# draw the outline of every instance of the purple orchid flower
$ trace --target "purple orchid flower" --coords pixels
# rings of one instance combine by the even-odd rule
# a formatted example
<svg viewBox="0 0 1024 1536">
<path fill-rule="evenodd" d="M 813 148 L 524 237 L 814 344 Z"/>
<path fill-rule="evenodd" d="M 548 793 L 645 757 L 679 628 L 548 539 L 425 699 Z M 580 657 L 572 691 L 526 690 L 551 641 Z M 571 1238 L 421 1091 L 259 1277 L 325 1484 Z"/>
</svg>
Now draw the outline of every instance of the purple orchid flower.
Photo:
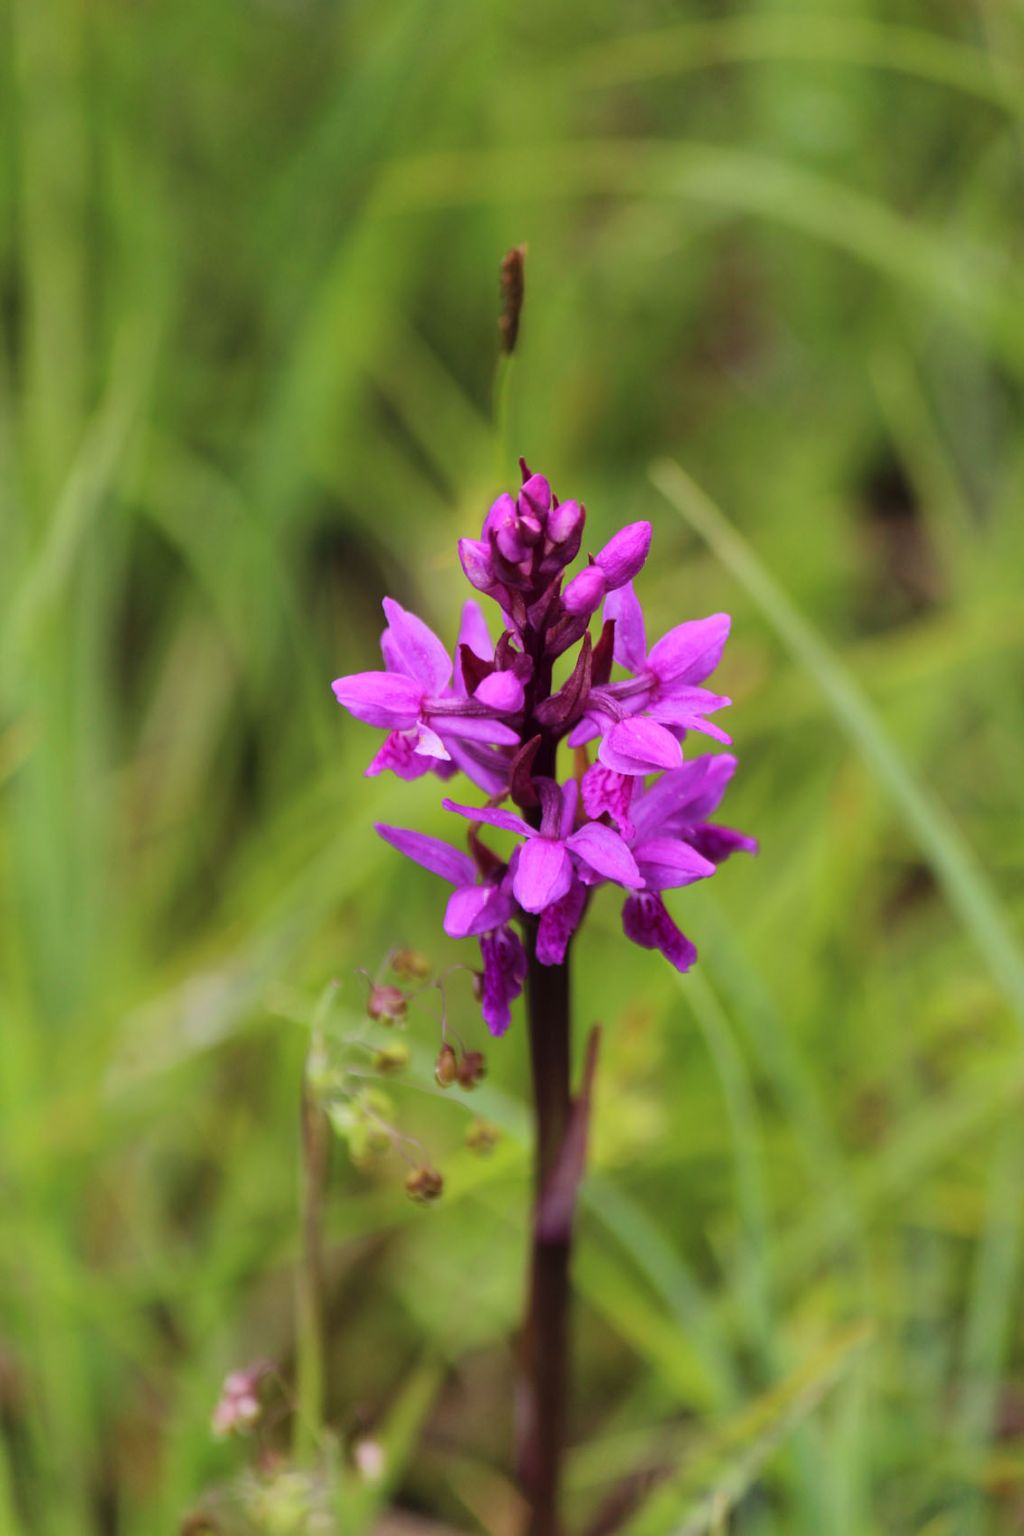
<svg viewBox="0 0 1024 1536">
<path fill-rule="evenodd" d="M 585 521 L 585 510 L 576 500 L 558 503 L 545 476 L 532 474 L 521 459 L 524 481 L 516 499 L 505 493 L 493 503 L 485 519 L 480 540 L 462 539 L 459 543 L 459 558 L 469 583 L 502 604 L 510 630 L 515 628 L 513 593 L 528 593 L 559 575 L 578 553 Z"/>
<path fill-rule="evenodd" d="M 445 799 L 444 808 L 471 820 L 515 833 L 525 839 L 511 860 L 512 892 L 525 912 L 538 915 L 568 895 L 575 877 L 589 885 L 604 877 L 630 888 L 641 888 L 643 881 L 632 854 L 619 834 L 598 822 L 588 822 L 574 832 L 579 790 L 573 779 L 560 788 L 552 780 L 536 780 L 542 808 L 540 827 L 533 827 L 520 816 L 499 809 L 467 807 Z"/>
<path fill-rule="evenodd" d="M 635 799 L 630 807 L 631 825 L 628 839 L 645 882 L 645 891 L 628 897 L 623 909 L 623 925 L 626 936 L 642 947 L 660 950 L 679 971 L 686 972 L 698 957 L 695 945 L 680 931 L 668 912 L 659 892 L 708 878 L 733 851 L 757 852 L 757 841 L 730 828 L 709 824 L 705 818 L 718 806 L 738 763 L 734 756 L 705 754 L 668 773 Z"/>
<path fill-rule="evenodd" d="M 618 531 L 573 577 L 569 571 L 582 545 L 586 510 L 576 501 L 559 502 L 548 481 L 521 462 L 523 485 L 490 505 L 478 539 L 462 539 L 458 555 L 469 584 L 498 604 L 504 629 L 494 642 L 474 601 L 466 605 L 453 657 L 424 623 L 388 598 L 382 648 L 385 670 L 339 678 L 333 691 L 353 716 L 388 733 L 368 772 L 416 778 L 429 769 L 445 778 L 461 769 L 488 797 L 482 808 L 445 798 L 444 808 L 470 822 L 467 853 L 427 834 L 380 823 L 376 831 L 401 853 L 448 882 L 444 930 L 455 939 L 477 938 L 482 960 L 474 986 L 488 1028 L 497 1036 L 509 1028 L 513 1003 L 527 987 L 535 1121 L 533 1256 L 528 1314 L 522 1450 L 527 1504 L 537 1530 L 559 1527 L 560 1407 L 567 1376 L 568 1298 L 563 1266 L 550 1266 L 553 1242 L 569 1254 L 578 1186 L 583 1172 L 598 1032 L 592 1031 L 581 1090 L 572 1095 L 568 954 L 596 889 L 609 884 L 623 891 L 624 934 L 641 948 L 659 950 L 680 973 L 694 965 L 698 950 L 666 909 L 665 893 L 709 879 L 735 850 L 756 851 L 754 840 L 709 820 L 735 768 L 735 758 L 708 755 L 683 762 L 682 740 L 693 730 L 728 743 L 729 737 L 706 718 L 731 701 L 702 687 L 719 662 L 730 625 L 725 614 L 675 626 L 648 651 L 643 615 L 632 585 L 648 557 L 652 527 L 638 522 Z M 437 1081 L 472 1086 L 482 1073 L 482 1053 L 464 1050 L 460 1062 L 443 1029 Z M 522 295 L 522 251 L 506 257 L 508 313 L 514 328 Z M 439 1192 L 440 1175 L 423 1168 L 406 1185 L 417 1196 Z M 490 827 L 516 840 L 507 859 L 488 848 L 480 830 Z M 566 746 L 577 751 L 573 775 L 562 783 L 559 759 Z M 589 628 L 603 602 L 604 621 L 596 637 Z M 630 675 L 612 681 L 615 662 Z"/>
<path fill-rule="evenodd" d="M 666 774 L 632 802 L 631 813 L 634 828 L 631 847 L 654 838 L 672 837 L 681 839 L 715 866 L 736 851 L 758 852 L 758 841 L 730 828 L 709 823 L 707 818 L 719 805 L 738 765 L 736 757 L 730 754 L 704 754 L 689 761 L 676 771 Z"/>
<path fill-rule="evenodd" d="M 660 895 L 655 892 L 641 892 L 628 898 L 624 905 L 622 917 L 624 933 L 632 942 L 643 948 L 659 950 L 679 972 L 684 973 L 690 969 L 698 957 L 696 946 L 678 927 L 668 912 Z"/>
<path fill-rule="evenodd" d="M 475 600 L 465 602 L 453 657 L 424 622 L 388 598 L 383 602 L 387 623 L 381 641 L 385 670 L 338 678 L 334 695 L 356 718 L 387 733 L 366 773 L 391 770 L 404 779 L 463 772 L 492 802 L 477 808 L 446 798 L 445 808 L 477 825 L 468 834 L 472 857 L 438 838 L 381 823 L 376 830 L 400 852 L 452 886 L 443 920 L 446 934 L 479 940 L 483 962 L 478 995 L 491 1031 L 503 1033 L 527 975 L 527 948 L 540 966 L 562 966 L 595 888 L 614 884 L 624 891 L 623 925 L 627 936 L 642 947 L 658 949 L 681 971 L 693 964 L 697 949 L 673 922 L 662 894 L 708 878 L 735 850 L 756 851 L 755 840 L 710 820 L 736 767 L 735 757 L 710 754 L 683 761 L 682 741 L 693 730 L 728 743 L 729 737 L 706 717 L 731 702 L 702 686 L 721 658 L 730 623 L 724 613 L 675 626 L 648 651 L 643 613 L 632 586 L 651 547 L 651 525 L 634 523 L 614 535 L 575 577 L 564 579 L 582 544 L 586 510 L 576 501 L 559 502 L 547 480 L 525 466 L 518 494 L 499 496 L 487 512 L 479 540 L 461 540 L 459 558 L 471 585 L 497 603 L 505 628 L 496 643 Z M 597 741 L 597 761 L 560 786 L 555 776 L 560 741 L 584 750 Z M 480 825 L 511 833 L 518 841 L 507 861 L 485 847 L 476 829 Z M 551 668 L 573 646 L 581 647 L 567 680 L 554 692 Z M 605 626 L 594 644 L 587 625 L 603 601 Z M 613 661 L 630 675 L 611 681 Z M 508 796 L 516 809 L 499 807 Z"/>
<path fill-rule="evenodd" d="M 527 956 L 520 940 L 514 930 L 506 924 L 481 936 L 480 943 L 483 968 L 480 986 L 480 998 L 483 1017 L 492 1035 L 499 1037 L 506 1032 L 511 1022 L 511 1004 L 522 992 L 527 972 Z"/>
<path fill-rule="evenodd" d="M 475 936 L 491 930 L 508 921 L 515 915 L 516 908 L 506 882 L 482 878 L 472 858 L 441 839 L 412 830 L 377 822 L 375 829 L 379 835 L 406 856 L 454 886 L 443 921 L 445 932 L 456 938 Z"/>
<path fill-rule="evenodd" d="M 461 695 L 450 687 L 455 666 L 440 640 L 424 622 L 388 597 L 382 603 L 388 623 L 380 642 L 387 670 L 363 672 L 342 677 L 331 684 L 336 697 L 358 720 L 389 730 L 389 738 L 368 771 L 373 774 L 388 766 L 402 778 L 418 777 L 422 769 L 411 759 L 421 757 L 449 762 L 452 756 L 445 742 L 455 739 L 491 745 L 519 745 L 518 732 L 496 717 L 517 715 L 524 703 L 523 684 L 513 671 L 493 672 L 483 678 L 471 696 Z"/>
<path fill-rule="evenodd" d="M 604 609 L 605 619 L 615 622 L 614 660 L 633 673 L 632 679 L 592 690 L 585 715 L 570 737 L 570 745 L 580 745 L 607 731 L 599 751 L 599 760 L 610 769 L 628 776 L 677 767 L 683 759 L 678 737 L 696 729 L 728 745 L 731 737 L 704 716 L 730 704 L 732 700 L 699 687 L 718 665 L 730 629 L 729 615 L 721 614 L 677 625 L 647 651 L 644 617 L 630 581 L 608 595 Z"/>
<path fill-rule="evenodd" d="M 510 1004 L 521 993 L 526 971 L 526 955 L 514 930 L 508 926 L 517 909 L 510 891 L 508 878 L 481 878 L 472 858 L 440 839 L 414 831 L 381 823 L 375 824 L 376 833 L 406 856 L 456 887 L 448 901 L 443 927 L 454 938 L 479 937 L 483 964 L 481 999 L 484 1019 L 493 1034 L 501 1035 L 510 1026 Z"/>
<path fill-rule="evenodd" d="M 547 906 L 541 914 L 537 928 L 536 951 L 538 962 L 545 966 L 560 965 L 564 962 L 568 946 L 582 919 L 589 899 L 588 887 L 579 878 L 574 878 L 564 896 Z"/>
<path fill-rule="evenodd" d="M 449 778 L 460 768 L 474 784 L 490 796 L 502 793 L 508 780 L 510 755 L 508 746 L 492 747 L 482 742 L 450 736 L 446 743 L 452 761 L 445 763 L 434 760 L 429 766 L 438 777 Z M 496 664 L 494 643 L 479 605 L 472 599 L 467 599 L 463 606 L 455 654 L 453 686 L 459 698 L 470 698 L 472 691 L 466 680 L 466 653 L 490 672 Z"/>
</svg>

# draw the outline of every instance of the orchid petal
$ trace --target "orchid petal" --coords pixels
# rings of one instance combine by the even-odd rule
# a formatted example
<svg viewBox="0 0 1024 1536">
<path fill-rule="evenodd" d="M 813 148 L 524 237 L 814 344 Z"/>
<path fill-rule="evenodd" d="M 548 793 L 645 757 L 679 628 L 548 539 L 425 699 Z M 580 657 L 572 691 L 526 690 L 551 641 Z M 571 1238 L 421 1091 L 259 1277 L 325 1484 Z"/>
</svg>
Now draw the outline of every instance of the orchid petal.
<svg viewBox="0 0 1024 1536">
<path fill-rule="evenodd" d="M 734 743 L 732 736 L 716 724 L 700 717 L 695 717 L 689 729 L 697 731 L 726 746 L 730 746 Z"/>
<path fill-rule="evenodd" d="M 450 937 L 461 938 L 478 935 L 492 930 L 514 915 L 515 906 L 510 894 L 501 886 L 490 883 L 477 885 L 464 885 L 455 890 L 449 899 L 443 923 L 444 930 Z"/>
<path fill-rule="evenodd" d="M 730 706 L 732 701 L 729 697 L 716 694 L 699 686 L 672 684 L 661 684 L 649 708 L 650 715 L 666 723 L 682 723 L 694 717 L 710 713 Z"/>
<path fill-rule="evenodd" d="M 413 781 L 430 771 L 431 764 L 424 756 L 418 755 L 412 738 L 405 732 L 391 731 L 383 744 L 364 772 L 365 777 L 374 777 L 388 770 L 404 781 Z"/>
<path fill-rule="evenodd" d="M 415 749 L 417 755 L 446 762 L 450 760 L 450 755 L 441 738 L 435 731 L 421 721 L 419 725 Z"/>
<path fill-rule="evenodd" d="M 737 766 L 737 759 L 729 754 L 704 754 L 688 760 L 681 768 L 666 774 L 633 803 L 632 815 L 638 838 L 654 836 L 663 826 L 674 829 L 700 821 L 716 809 Z"/>
<path fill-rule="evenodd" d="M 493 751 L 486 745 L 473 742 L 464 742 L 451 737 L 448 744 L 453 764 L 461 770 L 473 784 L 489 796 L 499 795 L 505 791 L 508 781 L 509 765 L 506 757 L 501 751 Z"/>
<path fill-rule="evenodd" d="M 617 663 L 634 673 L 640 673 L 646 669 L 646 637 L 643 611 L 633 589 L 631 581 L 608 594 L 605 601 L 603 613 L 605 620 L 613 620 L 615 624 L 613 656 Z"/>
<path fill-rule="evenodd" d="M 387 672 L 408 676 L 408 670 L 400 648 L 389 627 L 385 627 L 380 638 L 380 647 Z"/>
<path fill-rule="evenodd" d="M 671 722 L 671 728 L 683 734 L 689 731 L 696 731 L 713 739 L 726 746 L 732 745 L 732 737 L 721 727 L 697 714 L 693 714 Z"/>
<path fill-rule="evenodd" d="M 729 614 L 719 613 L 705 619 L 685 622 L 672 629 L 654 645 L 647 660 L 648 668 L 664 683 L 694 684 L 701 682 L 713 672 L 718 665 L 730 630 L 731 620 Z"/>
<path fill-rule="evenodd" d="M 392 599 L 385 598 L 382 605 L 388 621 L 391 642 L 401 657 L 406 674 L 420 682 L 428 694 L 439 695 L 445 690 L 452 676 L 453 664 L 442 642 L 424 622 Z"/>
<path fill-rule="evenodd" d="M 628 888 L 639 889 L 644 882 L 634 857 L 619 834 L 610 828 L 592 821 L 567 838 L 567 845 L 574 854 L 600 875 Z"/>
<path fill-rule="evenodd" d="M 520 817 L 511 812 L 489 807 L 470 807 L 445 799 L 442 803 L 444 808 L 471 821 L 485 824 L 531 838 L 536 835 L 533 829 Z"/>
<path fill-rule="evenodd" d="M 524 707 L 524 692 L 523 685 L 519 678 L 511 671 L 493 672 L 481 681 L 475 692 L 474 697 L 477 701 L 501 713 L 516 713 Z"/>
<path fill-rule="evenodd" d="M 630 814 L 630 809 L 637 785 L 637 776 L 623 775 L 596 762 L 584 772 L 581 784 L 583 802 L 587 815 L 595 820 L 606 813 L 611 816 L 624 836 L 631 837 L 634 829 Z"/>
<path fill-rule="evenodd" d="M 648 840 L 635 847 L 634 852 L 637 864 L 649 889 L 658 890 L 682 887 L 715 874 L 715 864 L 704 857 L 685 841 L 669 837 L 661 837 Z"/>
<path fill-rule="evenodd" d="M 433 712 L 428 705 L 427 711 L 435 728 L 445 737 L 453 737 L 500 746 L 520 746 L 520 736 L 513 728 L 498 721 L 485 717 L 442 712 Z"/>
<path fill-rule="evenodd" d="M 478 603 L 472 599 L 467 599 L 463 606 L 458 637 L 458 644 L 467 646 L 480 660 L 489 661 L 493 659 L 494 647 L 483 613 Z"/>
<path fill-rule="evenodd" d="M 492 1035 L 499 1036 L 505 1033 L 511 1021 L 510 1004 L 522 992 L 527 970 L 527 958 L 521 942 L 515 932 L 506 925 L 491 934 L 481 937 L 480 944 L 483 967 L 483 979 L 481 1004 L 483 1016 Z"/>
<path fill-rule="evenodd" d="M 514 893 L 521 906 L 528 912 L 539 913 L 566 894 L 572 881 L 572 862 L 562 842 L 534 837 L 521 846 L 513 880 Z"/>
<path fill-rule="evenodd" d="M 683 835 L 698 852 L 717 866 L 739 850 L 756 855 L 760 848 L 757 840 L 729 827 L 708 823 L 704 823 L 684 830 Z"/>
<path fill-rule="evenodd" d="M 562 839 L 566 839 L 572 831 L 575 821 L 578 808 L 580 792 L 578 782 L 574 779 L 570 779 L 561 788 L 561 813 L 558 834 Z"/>
<path fill-rule="evenodd" d="M 540 836 L 557 839 L 561 834 L 561 821 L 564 802 L 560 788 L 554 780 L 544 775 L 533 779 L 534 786 L 539 798 L 541 810 Z"/>
<path fill-rule="evenodd" d="M 374 828 L 380 837 L 416 863 L 458 886 L 470 884 L 476 879 L 476 867 L 469 856 L 440 839 L 415 831 L 379 823 Z"/>
<path fill-rule="evenodd" d="M 622 918 L 624 931 L 627 937 L 639 946 L 649 949 L 659 949 L 678 971 L 686 973 L 697 959 L 697 949 L 678 928 L 670 916 L 660 897 L 653 893 L 643 892 L 629 897 L 624 904 Z"/>
<path fill-rule="evenodd" d="M 399 730 L 412 728 L 419 716 L 423 697 L 423 688 L 411 678 L 390 672 L 371 671 L 340 677 L 331 684 L 336 698 L 356 719 L 373 726 Z"/>
<path fill-rule="evenodd" d="M 574 748 L 594 739 L 600 735 L 602 727 L 592 716 L 584 716 L 570 733 L 567 739 L 567 743 L 570 747 Z"/>
<path fill-rule="evenodd" d="M 598 753 L 599 761 L 607 767 L 622 773 L 642 776 L 653 771 L 678 768 L 682 761 L 682 752 L 678 741 L 662 726 L 651 720 L 633 717 L 620 722 L 613 727 L 602 743 Z"/>
<path fill-rule="evenodd" d="M 704 754 L 692 761 L 705 763 L 705 773 L 700 781 L 695 780 L 685 808 L 689 821 L 703 820 L 717 808 L 738 766 L 738 760 L 734 755 L 726 753 Z M 683 805 L 677 808 L 682 811 Z"/>
<path fill-rule="evenodd" d="M 573 881 L 568 892 L 556 902 L 548 906 L 541 914 L 536 937 L 536 958 L 541 965 L 560 965 L 564 963 L 567 947 L 580 922 L 586 906 L 587 889 L 580 881 Z"/>
</svg>

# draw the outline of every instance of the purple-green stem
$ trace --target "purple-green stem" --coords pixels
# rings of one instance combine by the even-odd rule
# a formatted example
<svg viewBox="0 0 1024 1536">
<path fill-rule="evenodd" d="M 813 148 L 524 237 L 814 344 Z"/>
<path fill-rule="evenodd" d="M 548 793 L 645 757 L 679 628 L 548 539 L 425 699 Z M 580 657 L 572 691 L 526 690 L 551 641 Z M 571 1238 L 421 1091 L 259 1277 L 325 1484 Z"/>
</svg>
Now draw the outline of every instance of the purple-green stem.
<svg viewBox="0 0 1024 1536">
<path fill-rule="evenodd" d="M 551 1179 L 566 1140 L 572 1108 L 570 1085 L 570 975 L 568 955 L 562 966 L 543 966 L 536 961 L 536 923 L 527 934 L 528 961 L 527 998 L 532 1085 L 536 1127 L 534 1196 L 527 1309 L 523 1339 L 524 1373 L 519 1472 L 530 1505 L 528 1536 L 556 1536 L 559 1531 L 559 1494 L 570 1370 L 569 1340 L 571 1225 L 553 1236 L 545 1234 L 540 1217 L 542 1193 Z"/>
</svg>

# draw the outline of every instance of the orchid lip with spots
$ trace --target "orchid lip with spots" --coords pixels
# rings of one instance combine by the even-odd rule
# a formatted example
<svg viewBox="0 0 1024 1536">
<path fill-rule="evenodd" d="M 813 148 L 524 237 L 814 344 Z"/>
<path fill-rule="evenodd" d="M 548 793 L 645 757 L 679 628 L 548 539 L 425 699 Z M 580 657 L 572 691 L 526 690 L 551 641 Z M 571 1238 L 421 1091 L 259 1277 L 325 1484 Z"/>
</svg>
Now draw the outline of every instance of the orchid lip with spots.
<svg viewBox="0 0 1024 1536">
<path fill-rule="evenodd" d="M 387 733 L 366 773 L 390 771 L 407 781 L 431 772 L 446 780 L 460 771 L 487 798 L 480 806 L 445 797 L 444 809 L 470 823 L 467 852 L 428 834 L 380 823 L 376 831 L 400 852 L 452 886 L 443 925 L 450 937 L 478 939 L 482 958 L 481 1004 L 491 1032 L 504 1033 L 527 975 L 527 949 L 541 966 L 561 966 L 595 888 L 612 885 L 624 893 L 623 930 L 640 947 L 658 949 L 681 972 L 693 965 L 697 951 L 669 913 L 663 894 L 709 878 L 734 851 L 756 852 L 755 840 L 711 821 L 737 764 L 727 753 L 687 754 L 692 732 L 728 745 L 730 739 L 711 717 L 731 701 L 703 686 L 720 661 L 731 623 L 725 613 L 679 623 L 648 649 L 643 611 L 633 586 L 651 549 L 651 524 L 637 521 L 620 530 L 572 577 L 568 573 L 582 546 L 586 513 L 581 503 L 556 499 L 547 480 L 522 463 L 523 483 L 517 495 L 501 494 L 487 513 L 479 539 L 460 540 L 459 558 L 470 585 L 497 605 L 502 629 L 495 642 L 476 599 L 466 600 L 453 654 L 423 621 L 390 598 L 384 598 L 383 669 L 341 677 L 332 684 L 336 698 L 356 719 Z M 482 839 L 487 828 L 516 839 L 511 854 L 499 854 Z M 575 663 L 562 687 L 553 686 L 553 665 L 575 648 Z M 576 771 L 559 779 L 559 744 Z M 595 643 L 589 627 L 600 608 L 603 625 Z"/>
</svg>

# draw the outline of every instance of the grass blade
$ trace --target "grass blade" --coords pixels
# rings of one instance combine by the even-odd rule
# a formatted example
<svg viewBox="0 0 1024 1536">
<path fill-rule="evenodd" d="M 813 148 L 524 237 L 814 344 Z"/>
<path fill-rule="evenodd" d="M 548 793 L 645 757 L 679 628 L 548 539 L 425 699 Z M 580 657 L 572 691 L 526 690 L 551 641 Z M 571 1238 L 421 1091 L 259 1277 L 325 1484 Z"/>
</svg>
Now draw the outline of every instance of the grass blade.
<svg viewBox="0 0 1024 1536">
<path fill-rule="evenodd" d="M 887 791 L 915 838 L 952 907 L 974 940 L 1019 1025 L 1024 1029 L 1024 958 L 999 901 L 974 854 L 951 817 L 914 776 L 855 680 L 812 625 L 805 619 L 755 553 L 714 504 L 675 462 L 661 459 L 651 469 L 652 482 L 748 592 L 799 664 L 813 677 L 837 721 Z"/>
<path fill-rule="evenodd" d="M 720 1526 L 726 1515 L 749 1491 L 777 1448 L 795 1429 L 807 1421 L 831 1389 L 850 1374 L 870 1336 L 870 1329 L 861 1323 L 838 1336 L 775 1387 L 758 1398 L 691 1455 L 686 1470 L 659 1489 L 624 1529 L 625 1536 L 699 1536 Z"/>
<path fill-rule="evenodd" d="M 881 23 L 862 16 L 793 14 L 739 15 L 660 28 L 602 43 L 577 55 L 572 65 L 587 86 L 604 87 L 649 81 L 727 64 L 756 64 L 775 61 L 849 65 L 899 73 L 970 95 L 1018 115 L 1024 106 L 1021 84 L 1012 68 L 1001 77 L 982 50 L 929 30 Z"/>
</svg>

